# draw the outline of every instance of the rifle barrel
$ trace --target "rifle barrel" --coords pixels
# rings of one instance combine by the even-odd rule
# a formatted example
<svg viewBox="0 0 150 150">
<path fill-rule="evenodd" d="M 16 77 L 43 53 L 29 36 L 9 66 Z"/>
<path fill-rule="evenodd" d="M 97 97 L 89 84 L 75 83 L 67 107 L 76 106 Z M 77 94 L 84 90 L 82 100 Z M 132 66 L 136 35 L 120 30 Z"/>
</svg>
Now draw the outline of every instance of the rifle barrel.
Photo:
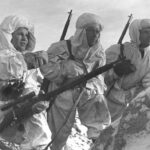
<svg viewBox="0 0 150 150">
<path fill-rule="evenodd" d="M 61 41 L 62 39 L 63 41 L 66 35 L 69 24 L 72 16 L 72 9 L 69 13 L 69 15 L 64 27 L 60 40 Z"/>
<path fill-rule="evenodd" d="M 119 39 L 118 44 L 121 44 L 127 30 L 131 21 L 133 17 L 132 15 L 133 14 L 129 15 L 129 18 L 127 23 L 124 28 L 122 33 Z"/>
</svg>

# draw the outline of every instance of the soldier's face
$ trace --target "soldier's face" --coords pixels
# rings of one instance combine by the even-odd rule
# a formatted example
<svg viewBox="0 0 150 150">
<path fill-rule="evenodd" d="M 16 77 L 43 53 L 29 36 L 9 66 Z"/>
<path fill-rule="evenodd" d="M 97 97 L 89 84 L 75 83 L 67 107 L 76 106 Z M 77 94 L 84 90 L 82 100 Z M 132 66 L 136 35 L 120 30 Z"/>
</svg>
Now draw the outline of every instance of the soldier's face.
<svg viewBox="0 0 150 150">
<path fill-rule="evenodd" d="M 100 33 L 101 29 L 99 25 L 97 24 L 91 24 L 93 25 L 89 25 L 86 29 L 86 32 L 87 40 L 89 47 L 91 47 L 95 45 L 100 37 Z"/>
<path fill-rule="evenodd" d="M 140 32 L 140 38 L 139 36 L 140 43 L 140 45 L 143 49 L 144 48 L 150 45 L 150 28 L 144 28 L 146 29 L 141 29 Z"/>
<path fill-rule="evenodd" d="M 21 27 L 19 28 L 15 31 L 12 33 L 12 38 L 11 42 L 16 49 L 17 50 L 21 52 L 26 50 L 26 49 L 28 42 L 28 30 L 25 28 Z"/>
</svg>

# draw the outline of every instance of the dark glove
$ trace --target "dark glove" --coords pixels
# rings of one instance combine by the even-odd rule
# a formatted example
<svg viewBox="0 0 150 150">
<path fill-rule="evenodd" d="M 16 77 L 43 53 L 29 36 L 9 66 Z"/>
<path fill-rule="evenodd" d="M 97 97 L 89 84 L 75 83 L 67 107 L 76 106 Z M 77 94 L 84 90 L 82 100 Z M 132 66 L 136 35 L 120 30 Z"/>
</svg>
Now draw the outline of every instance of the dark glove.
<svg viewBox="0 0 150 150">
<path fill-rule="evenodd" d="M 30 117 L 34 114 L 32 110 L 32 106 L 29 102 L 25 102 L 27 103 L 24 103 L 20 105 L 15 106 L 14 108 L 7 113 L 2 121 L 1 120 L 0 127 L 0 133 L 4 131 L 7 127 L 12 126 L 16 124 L 21 122 L 21 121 Z"/>
<path fill-rule="evenodd" d="M 11 81 L 4 87 L 3 87 L 2 91 L 2 95 L 7 98 L 10 99 L 15 99 L 19 97 L 23 92 L 25 84 L 22 80 L 18 80 L 11 82 Z"/>
<path fill-rule="evenodd" d="M 133 64 L 131 64 L 130 60 L 125 60 L 117 64 L 116 65 L 114 68 L 114 72 L 120 77 L 124 75 L 127 75 L 131 73 L 135 72 L 136 68 Z"/>
<path fill-rule="evenodd" d="M 21 104 L 18 104 L 18 105 L 14 107 L 14 114 L 16 118 L 16 122 L 21 122 L 21 121 L 30 117 L 34 114 L 33 109 L 32 111 L 32 106 L 33 106 L 32 102 L 28 101 Z"/>
</svg>

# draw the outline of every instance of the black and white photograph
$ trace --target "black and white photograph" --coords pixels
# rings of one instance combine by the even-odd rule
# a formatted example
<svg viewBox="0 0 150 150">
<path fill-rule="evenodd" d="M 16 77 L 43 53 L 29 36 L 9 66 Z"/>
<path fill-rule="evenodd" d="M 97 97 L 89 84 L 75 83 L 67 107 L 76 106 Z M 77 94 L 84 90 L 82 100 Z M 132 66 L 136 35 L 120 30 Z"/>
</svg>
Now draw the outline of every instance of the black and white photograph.
<svg viewBox="0 0 150 150">
<path fill-rule="evenodd" d="M 150 0 L 44 0 L 1 0 L 0 3 L 0 150 L 150 150 L 150 47 Z"/>
</svg>

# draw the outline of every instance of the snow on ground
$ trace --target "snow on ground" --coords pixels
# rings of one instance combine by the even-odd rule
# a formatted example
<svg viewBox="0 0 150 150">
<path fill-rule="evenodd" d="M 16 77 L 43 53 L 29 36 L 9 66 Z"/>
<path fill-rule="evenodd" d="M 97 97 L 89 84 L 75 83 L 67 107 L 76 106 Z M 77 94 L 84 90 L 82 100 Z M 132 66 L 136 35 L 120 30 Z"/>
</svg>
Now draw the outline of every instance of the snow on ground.
<svg viewBox="0 0 150 150">
<path fill-rule="evenodd" d="M 91 143 L 92 145 L 92 141 L 87 138 L 87 133 L 86 135 L 87 129 L 87 128 L 81 124 L 79 120 L 75 123 L 75 124 L 73 128 L 72 127 L 72 132 L 67 141 L 67 143 L 65 147 L 64 146 L 64 150 L 89 150 L 90 148 Z"/>
</svg>

